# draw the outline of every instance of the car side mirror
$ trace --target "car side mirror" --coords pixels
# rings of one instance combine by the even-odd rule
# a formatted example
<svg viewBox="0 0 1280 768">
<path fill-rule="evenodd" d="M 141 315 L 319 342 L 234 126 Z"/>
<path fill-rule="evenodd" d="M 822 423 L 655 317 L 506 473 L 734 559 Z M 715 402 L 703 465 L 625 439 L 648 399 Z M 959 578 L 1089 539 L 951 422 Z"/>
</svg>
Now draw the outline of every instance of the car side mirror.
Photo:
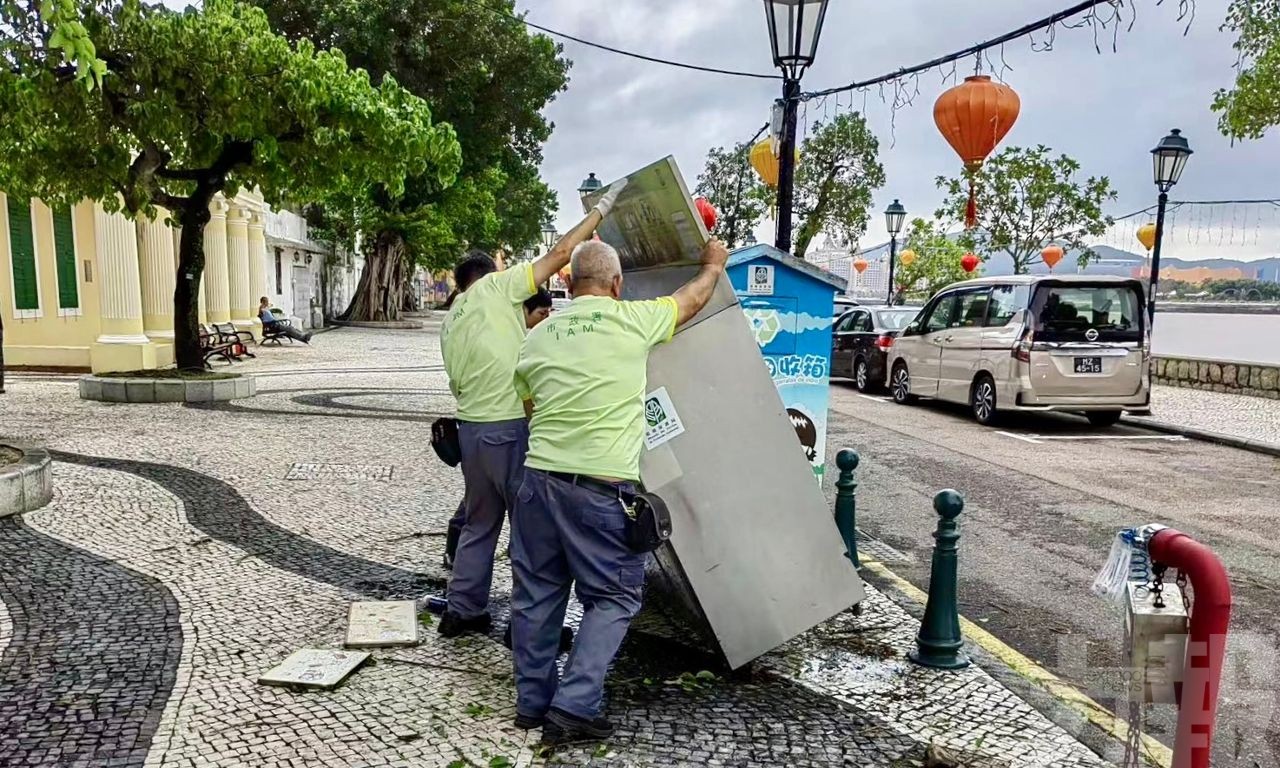
<svg viewBox="0 0 1280 768">
<path fill-rule="evenodd" d="M 913 322 L 904 327 L 899 336 L 908 336 L 917 335 L 919 330 L 918 325 L 914 322 Z"/>
</svg>

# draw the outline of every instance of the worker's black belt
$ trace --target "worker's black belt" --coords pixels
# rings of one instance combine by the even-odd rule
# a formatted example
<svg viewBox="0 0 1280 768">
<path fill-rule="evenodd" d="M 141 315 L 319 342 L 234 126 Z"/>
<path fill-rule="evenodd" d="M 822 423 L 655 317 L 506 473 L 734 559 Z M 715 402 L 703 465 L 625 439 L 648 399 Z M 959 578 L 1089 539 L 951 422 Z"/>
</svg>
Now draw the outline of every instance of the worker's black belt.
<svg viewBox="0 0 1280 768">
<path fill-rule="evenodd" d="M 658 548 L 670 538 L 672 531 L 671 515 L 664 501 L 653 493 L 633 493 L 618 485 L 589 476 L 551 471 L 547 471 L 549 476 L 558 480 L 621 501 L 626 515 L 625 538 L 629 549 L 638 554 L 650 552 Z"/>
<path fill-rule="evenodd" d="M 553 471 L 546 471 L 549 476 L 563 482 L 613 498 L 620 499 L 628 508 L 632 503 L 636 495 L 624 489 L 618 485 L 586 475 L 575 474 Z"/>
</svg>

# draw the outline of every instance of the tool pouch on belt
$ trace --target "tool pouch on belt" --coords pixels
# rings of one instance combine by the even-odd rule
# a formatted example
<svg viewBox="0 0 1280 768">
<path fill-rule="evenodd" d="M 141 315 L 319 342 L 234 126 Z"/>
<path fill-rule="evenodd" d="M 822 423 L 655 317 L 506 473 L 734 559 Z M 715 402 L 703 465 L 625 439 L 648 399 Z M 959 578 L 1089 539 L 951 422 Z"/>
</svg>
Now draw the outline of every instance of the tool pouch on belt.
<svg viewBox="0 0 1280 768">
<path fill-rule="evenodd" d="M 626 539 L 629 549 L 635 553 L 646 553 L 655 550 L 670 538 L 672 531 L 672 522 L 668 507 L 660 497 L 650 493 L 637 493 L 627 511 Z"/>
<path fill-rule="evenodd" d="M 455 467 L 461 462 L 461 453 L 459 440 L 458 423 L 456 419 L 449 417 L 442 417 L 433 422 L 431 429 L 431 444 L 438 457 L 448 466 Z"/>
</svg>

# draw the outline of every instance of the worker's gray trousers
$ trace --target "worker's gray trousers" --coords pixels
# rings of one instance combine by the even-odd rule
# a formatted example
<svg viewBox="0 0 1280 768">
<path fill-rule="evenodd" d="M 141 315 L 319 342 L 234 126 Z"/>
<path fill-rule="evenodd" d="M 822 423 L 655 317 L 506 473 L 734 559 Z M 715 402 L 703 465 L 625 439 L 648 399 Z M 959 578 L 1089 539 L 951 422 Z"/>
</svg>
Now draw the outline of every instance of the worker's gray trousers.
<svg viewBox="0 0 1280 768">
<path fill-rule="evenodd" d="M 466 517 L 458 545 L 448 589 L 448 609 L 465 619 L 477 617 L 487 612 L 496 547 L 507 511 L 513 509 L 528 444 L 528 428 L 526 419 L 489 423 L 459 422 L 459 438 L 465 487 L 464 498 Z"/>
<path fill-rule="evenodd" d="M 593 718 L 601 713 L 604 678 L 635 614 L 641 606 L 646 554 L 632 554 L 624 542 L 625 513 L 621 500 L 559 480 L 538 469 L 526 469 L 512 517 L 511 557 L 514 579 L 511 621 L 517 692 L 517 713 L 542 717 L 551 706 L 579 717 Z M 557 680 L 556 658 L 571 582 L 585 611 L 561 680 Z"/>
</svg>

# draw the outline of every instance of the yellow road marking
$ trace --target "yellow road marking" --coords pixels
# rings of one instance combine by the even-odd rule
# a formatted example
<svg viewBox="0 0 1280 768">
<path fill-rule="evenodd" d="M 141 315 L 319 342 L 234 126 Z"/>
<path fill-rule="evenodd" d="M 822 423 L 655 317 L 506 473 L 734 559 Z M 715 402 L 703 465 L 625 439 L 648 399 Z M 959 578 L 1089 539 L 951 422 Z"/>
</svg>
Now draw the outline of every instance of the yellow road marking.
<svg viewBox="0 0 1280 768">
<path fill-rule="evenodd" d="M 1127 743 L 1129 731 L 1127 723 L 1116 715 L 1049 671 L 965 617 L 960 616 L 961 631 L 974 643 L 1007 665 L 1020 675 L 1037 685 L 1122 743 Z M 860 559 L 862 565 L 890 583 L 912 599 L 922 604 L 927 602 L 927 594 L 876 560 Z M 1149 735 L 1142 733 L 1143 748 L 1148 763 L 1159 768 L 1169 768 L 1173 760 L 1172 750 Z"/>
</svg>

